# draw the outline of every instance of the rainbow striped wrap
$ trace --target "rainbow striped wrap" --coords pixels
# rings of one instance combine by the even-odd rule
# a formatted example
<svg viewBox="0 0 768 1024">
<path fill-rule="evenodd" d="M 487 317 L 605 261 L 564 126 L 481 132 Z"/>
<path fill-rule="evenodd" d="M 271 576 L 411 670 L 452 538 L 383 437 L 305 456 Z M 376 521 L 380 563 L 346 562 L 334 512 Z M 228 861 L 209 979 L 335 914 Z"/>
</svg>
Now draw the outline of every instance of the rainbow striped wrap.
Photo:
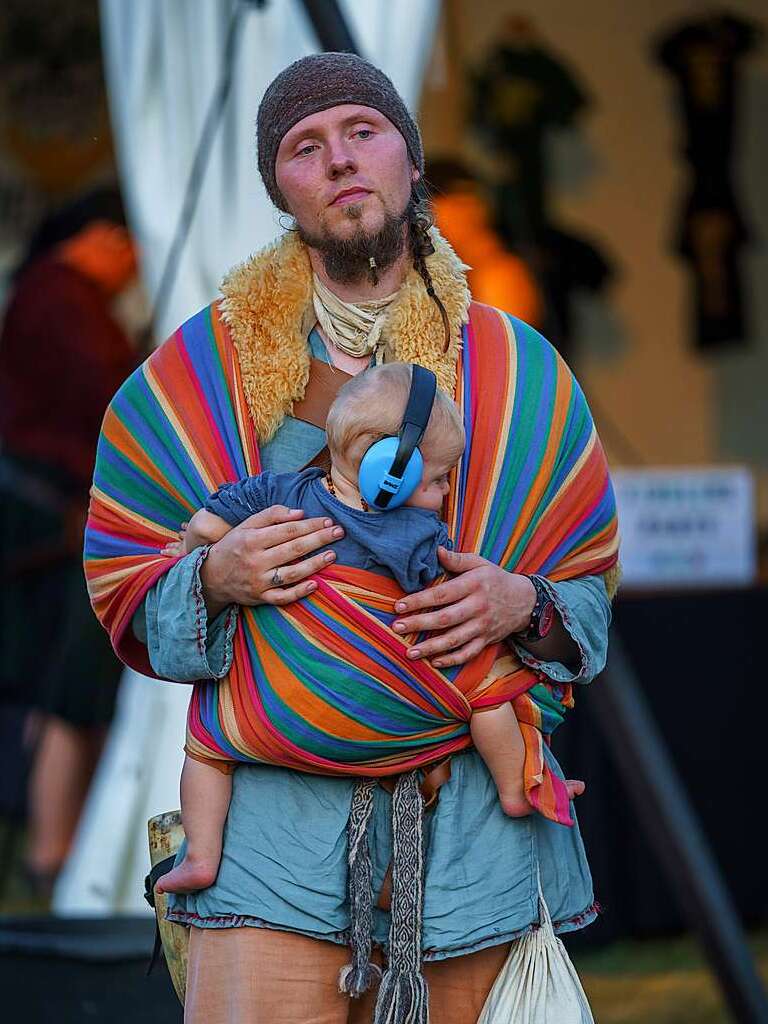
<svg viewBox="0 0 768 1024">
<path fill-rule="evenodd" d="M 242 609 L 234 638 L 233 666 L 224 679 L 196 684 L 189 711 L 187 749 L 194 756 L 246 763 L 265 762 L 314 773 L 382 777 L 437 762 L 471 744 L 468 723 L 473 711 L 512 700 L 526 743 L 526 789 L 535 808 L 554 820 L 571 824 L 567 793 L 545 764 L 543 746 L 573 700 L 570 686 L 555 687 L 525 665 L 507 645 L 495 645 L 464 667 L 442 670 L 405 658 L 412 639 L 392 632 L 393 603 L 401 594 L 394 582 L 362 570 L 333 567 L 320 573 L 314 595 L 284 608 L 265 606 Z M 617 561 L 617 528 L 614 499 L 603 451 L 581 389 L 554 349 L 531 327 L 491 308 L 472 303 L 458 369 L 456 400 L 462 408 L 467 438 L 466 454 L 453 474 L 446 518 L 458 550 L 475 552 L 510 571 L 542 574 L 554 581 L 607 572 Z M 86 538 L 85 565 L 92 604 L 121 658 L 138 671 L 153 675 L 146 650 L 133 636 L 130 620 L 147 591 L 177 561 L 158 552 L 216 487 L 260 471 L 258 444 L 246 402 L 235 345 L 215 303 L 189 320 L 126 381 L 107 411 L 99 444 Z"/>
</svg>

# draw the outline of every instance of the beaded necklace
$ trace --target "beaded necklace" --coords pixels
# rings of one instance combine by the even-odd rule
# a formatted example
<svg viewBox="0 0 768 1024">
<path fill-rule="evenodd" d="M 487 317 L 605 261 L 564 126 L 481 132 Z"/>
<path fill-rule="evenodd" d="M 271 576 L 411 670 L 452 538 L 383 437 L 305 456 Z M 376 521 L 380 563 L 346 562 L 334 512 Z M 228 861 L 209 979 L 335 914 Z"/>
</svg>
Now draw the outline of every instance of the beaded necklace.
<svg viewBox="0 0 768 1024">
<path fill-rule="evenodd" d="M 327 488 L 331 495 L 338 499 L 335 488 L 330 475 L 328 473 L 325 478 Z M 360 500 L 363 511 L 368 512 L 370 511 L 370 507 L 364 498 L 360 494 Z"/>
</svg>

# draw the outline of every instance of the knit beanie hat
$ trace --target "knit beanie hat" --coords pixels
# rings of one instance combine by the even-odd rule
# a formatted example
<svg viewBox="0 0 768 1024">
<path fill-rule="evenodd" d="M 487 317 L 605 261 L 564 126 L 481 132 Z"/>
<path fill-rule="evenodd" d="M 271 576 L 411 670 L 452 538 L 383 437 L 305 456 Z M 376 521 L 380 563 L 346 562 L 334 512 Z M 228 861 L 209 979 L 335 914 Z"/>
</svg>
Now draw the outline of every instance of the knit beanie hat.
<svg viewBox="0 0 768 1024">
<path fill-rule="evenodd" d="M 381 70 L 357 55 L 339 52 L 327 52 L 304 57 L 283 70 L 267 88 L 258 110 L 257 127 L 258 167 L 270 198 L 279 209 L 288 212 L 286 202 L 277 185 L 275 174 L 275 162 L 280 143 L 287 132 L 302 119 L 312 114 L 343 104 L 358 104 L 374 108 L 388 118 L 402 135 L 414 166 L 423 174 L 424 162 L 422 143 L 419 129 L 390 80 Z"/>
</svg>

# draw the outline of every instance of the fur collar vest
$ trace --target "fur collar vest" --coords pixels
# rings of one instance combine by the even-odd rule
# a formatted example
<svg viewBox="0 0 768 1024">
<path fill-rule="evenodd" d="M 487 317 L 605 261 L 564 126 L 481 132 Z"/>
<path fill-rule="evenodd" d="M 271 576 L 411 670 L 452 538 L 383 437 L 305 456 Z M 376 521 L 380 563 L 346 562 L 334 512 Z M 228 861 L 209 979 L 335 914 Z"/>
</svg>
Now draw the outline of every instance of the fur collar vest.
<svg viewBox="0 0 768 1024">
<path fill-rule="evenodd" d="M 230 271 L 222 283 L 219 309 L 237 350 L 243 387 L 259 441 L 263 444 L 271 438 L 296 401 L 303 399 L 310 371 L 310 356 L 307 337 L 316 319 L 312 302 L 312 271 L 306 247 L 294 234 L 288 234 Z M 435 372 L 440 387 L 453 396 L 455 390 L 457 360 L 461 345 L 462 327 L 468 320 L 470 297 L 463 263 L 435 228 L 430 229 L 435 251 L 426 261 L 436 291 L 447 311 L 451 337 L 448 351 L 444 352 L 445 336 L 440 310 L 427 294 L 423 280 L 415 269 L 411 268 L 389 310 L 383 333 L 387 361 L 415 362 Z"/>
</svg>

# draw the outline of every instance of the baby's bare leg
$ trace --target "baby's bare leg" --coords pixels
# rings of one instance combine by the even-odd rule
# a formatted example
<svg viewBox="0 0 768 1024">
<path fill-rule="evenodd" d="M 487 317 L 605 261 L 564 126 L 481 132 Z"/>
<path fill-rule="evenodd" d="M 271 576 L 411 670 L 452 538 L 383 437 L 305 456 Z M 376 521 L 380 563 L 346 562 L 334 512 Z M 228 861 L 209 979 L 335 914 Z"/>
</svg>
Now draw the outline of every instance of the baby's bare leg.
<svg viewBox="0 0 768 1024">
<path fill-rule="evenodd" d="M 514 817 L 530 814 L 533 809 L 525 794 L 524 777 L 525 746 L 519 724 L 511 704 L 507 703 L 498 708 L 483 712 L 477 712 L 471 717 L 470 728 L 474 744 L 487 766 L 496 784 L 502 808 L 507 815 Z M 585 785 L 582 780 L 565 780 L 565 787 L 571 799 L 584 793 Z"/>
<path fill-rule="evenodd" d="M 186 756 L 181 778 L 182 821 L 187 841 L 187 850 L 183 861 L 159 880 L 155 890 L 162 892 L 188 892 L 205 888 L 213 884 L 217 875 L 221 856 L 223 829 L 228 811 L 232 788 L 231 775 Z"/>
<path fill-rule="evenodd" d="M 162 554 L 173 555 L 182 555 L 187 554 L 201 546 L 215 543 L 233 528 L 224 520 L 202 508 L 194 513 L 189 522 L 183 525 L 179 533 L 177 541 L 171 542 L 162 549 Z"/>
<path fill-rule="evenodd" d="M 500 707 L 489 711 L 476 712 L 471 718 L 470 727 L 474 744 L 487 766 L 496 784 L 502 808 L 506 814 L 515 817 L 530 814 L 533 809 L 525 797 L 524 776 L 525 747 L 519 724 L 510 703 L 506 703 Z"/>
</svg>

